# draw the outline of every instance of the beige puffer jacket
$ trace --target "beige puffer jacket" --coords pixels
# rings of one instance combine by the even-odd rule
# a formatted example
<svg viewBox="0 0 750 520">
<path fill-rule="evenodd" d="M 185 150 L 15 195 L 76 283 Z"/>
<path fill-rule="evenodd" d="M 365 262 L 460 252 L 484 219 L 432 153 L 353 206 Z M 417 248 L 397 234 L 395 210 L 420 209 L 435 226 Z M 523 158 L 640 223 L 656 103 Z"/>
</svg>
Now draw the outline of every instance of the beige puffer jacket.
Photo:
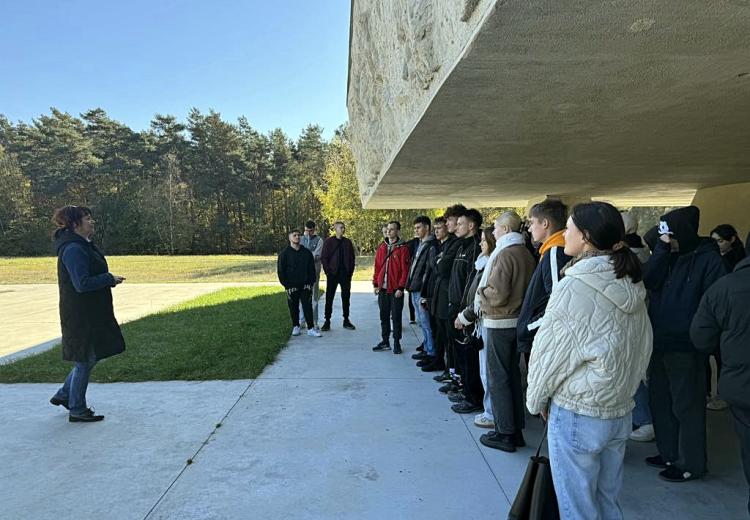
<svg viewBox="0 0 750 520">
<path fill-rule="evenodd" d="M 645 376 L 652 349 L 653 336 L 645 302 L 646 291 L 642 282 L 635 284 L 628 278 L 617 279 L 609 256 L 597 256 L 582 259 L 566 270 L 564 278 L 554 287 L 540 328 L 534 340 L 529 363 L 527 406 L 532 415 L 545 410 L 550 399 L 561 407 L 579 414 L 603 419 L 622 418 L 634 408 L 633 397 L 640 382 Z"/>
</svg>

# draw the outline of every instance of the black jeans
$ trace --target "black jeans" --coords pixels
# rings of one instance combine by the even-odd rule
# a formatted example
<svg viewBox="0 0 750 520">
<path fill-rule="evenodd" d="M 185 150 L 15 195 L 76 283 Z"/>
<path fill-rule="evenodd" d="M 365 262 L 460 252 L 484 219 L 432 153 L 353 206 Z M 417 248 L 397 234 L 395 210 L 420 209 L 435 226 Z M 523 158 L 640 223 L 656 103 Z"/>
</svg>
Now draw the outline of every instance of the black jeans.
<svg viewBox="0 0 750 520">
<path fill-rule="evenodd" d="M 517 350 L 517 335 L 515 327 L 508 329 L 486 329 L 485 348 L 487 352 L 487 385 L 490 393 L 496 432 L 502 434 L 512 434 L 525 427 L 525 411 L 522 388 L 520 365 L 520 354 Z"/>
<path fill-rule="evenodd" d="M 415 312 L 415 308 L 413 304 L 411 296 L 411 292 L 408 292 L 407 297 L 408 306 L 409 310 L 409 321 L 411 322 L 415 322 L 416 320 Z"/>
<path fill-rule="evenodd" d="M 330 321 L 332 314 L 333 303 L 337 287 L 341 285 L 341 294 L 343 317 L 345 320 L 349 318 L 351 287 L 351 275 L 340 273 L 339 274 L 327 275 L 325 300 L 325 320 Z"/>
<path fill-rule="evenodd" d="M 734 419 L 735 429 L 740 442 L 741 456 L 745 477 L 749 487 L 750 485 L 750 409 L 740 408 L 742 407 L 731 406 L 730 409 Z M 748 512 L 750 515 L 750 496 L 748 502 Z"/>
<path fill-rule="evenodd" d="M 294 327 L 299 326 L 299 308 L 301 303 L 305 319 L 308 329 L 312 330 L 314 326 L 312 304 L 312 293 L 309 289 L 297 288 L 297 290 L 290 293 L 287 291 L 287 299 L 292 323 Z"/>
<path fill-rule="evenodd" d="M 706 356 L 696 352 L 664 352 L 654 349 L 649 368 L 649 401 L 658 450 L 663 459 L 674 463 L 680 469 L 701 477 L 706 471 L 707 460 L 706 443 L 706 377 L 705 372 Z"/>
<path fill-rule="evenodd" d="M 378 294 L 378 303 L 380 311 L 381 333 L 383 341 L 388 341 L 391 333 L 391 321 L 393 326 L 392 329 L 394 340 L 399 341 L 402 337 L 402 313 L 404 304 L 405 294 L 398 298 L 395 297 L 395 293 L 388 294 L 385 289 L 381 289 Z"/>
<path fill-rule="evenodd" d="M 456 361 L 455 350 L 455 340 L 458 331 L 454 327 L 455 318 L 443 319 L 437 318 L 438 325 L 439 337 L 437 350 L 439 356 L 444 356 L 447 369 L 455 369 L 460 373 L 461 369 Z"/>
<path fill-rule="evenodd" d="M 460 373 L 463 386 L 463 392 L 467 401 L 474 405 L 482 406 L 484 395 L 484 391 L 481 380 L 479 357 L 479 351 L 475 348 L 467 344 L 458 343 L 454 341 L 454 353 L 456 364 Z"/>
</svg>

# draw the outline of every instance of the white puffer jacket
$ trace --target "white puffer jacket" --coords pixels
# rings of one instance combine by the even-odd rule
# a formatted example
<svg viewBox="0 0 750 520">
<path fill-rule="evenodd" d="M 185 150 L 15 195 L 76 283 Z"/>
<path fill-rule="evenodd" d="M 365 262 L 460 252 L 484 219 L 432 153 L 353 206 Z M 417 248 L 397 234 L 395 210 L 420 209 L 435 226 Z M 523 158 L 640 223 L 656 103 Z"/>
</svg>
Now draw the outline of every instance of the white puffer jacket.
<svg viewBox="0 0 750 520">
<path fill-rule="evenodd" d="M 527 399 L 527 407 L 532 414 L 537 414 L 546 409 L 550 398 L 561 407 L 579 414 L 605 419 L 623 417 L 634 408 L 633 397 L 640 382 L 645 376 L 651 353 L 653 336 L 645 302 L 646 291 L 642 282 L 635 284 L 628 278 L 617 279 L 609 256 L 597 256 L 582 259 L 566 270 L 564 278 L 554 287 L 540 328 L 534 340 L 529 365 Z"/>
</svg>

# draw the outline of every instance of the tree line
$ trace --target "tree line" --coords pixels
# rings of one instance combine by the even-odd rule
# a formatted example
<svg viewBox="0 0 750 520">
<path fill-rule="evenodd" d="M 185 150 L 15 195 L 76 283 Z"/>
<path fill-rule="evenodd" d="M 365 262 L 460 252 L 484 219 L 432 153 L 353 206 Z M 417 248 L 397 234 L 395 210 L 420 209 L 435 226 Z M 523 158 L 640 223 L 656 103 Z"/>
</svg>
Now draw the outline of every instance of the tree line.
<svg viewBox="0 0 750 520">
<path fill-rule="evenodd" d="M 307 219 L 316 220 L 323 236 L 337 219 L 347 221 L 348 232 L 363 253 L 370 253 L 379 242 L 381 224 L 394 217 L 407 221 L 428 210 L 366 211 L 361 207 L 350 146 L 343 126 L 327 141 L 320 125 L 309 125 L 293 140 L 279 128 L 264 134 L 253 128 L 244 116 L 233 122 L 224 120 L 218 112 L 192 109 L 183 123 L 170 115 L 155 115 L 147 130 L 136 131 L 113 119 L 100 107 L 76 116 L 54 109 L 30 122 L 13 123 L 0 114 L 0 256 L 39 255 L 52 254 L 50 218 L 55 208 L 69 204 L 91 206 L 97 225 L 97 241 L 108 254 L 258 254 L 275 252 L 285 243 L 288 230 L 301 227 Z"/>
</svg>

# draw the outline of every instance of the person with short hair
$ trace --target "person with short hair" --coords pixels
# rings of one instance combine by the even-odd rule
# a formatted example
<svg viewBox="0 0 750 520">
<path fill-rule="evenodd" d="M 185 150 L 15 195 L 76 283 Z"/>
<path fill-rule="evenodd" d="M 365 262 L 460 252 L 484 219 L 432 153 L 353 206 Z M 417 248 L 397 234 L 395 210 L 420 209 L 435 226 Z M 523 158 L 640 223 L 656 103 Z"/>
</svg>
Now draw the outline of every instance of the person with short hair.
<svg viewBox="0 0 750 520">
<path fill-rule="evenodd" d="M 736 265 L 734 271 L 716 282 L 704 294 L 691 324 L 690 335 L 697 350 L 705 354 L 712 353 L 720 349 L 722 356 L 729 361 L 722 366 L 719 387 L 720 394 L 728 402 L 734 421 L 736 432 L 740 442 L 740 453 L 746 480 L 750 487 L 750 326 L 750 258 L 746 257 Z M 748 256 L 750 256 L 750 233 L 746 242 Z M 748 512 L 750 515 L 750 496 L 748 502 Z"/>
<path fill-rule="evenodd" d="M 321 330 L 330 331 L 333 303 L 337 288 L 341 286 L 341 296 L 343 316 L 343 328 L 350 330 L 357 329 L 350 320 L 350 310 L 351 282 L 355 267 L 355 255 L 353 243 L 345 235 L 346 227 L 343 222 L 337 221 L 334 225 L 335 235 L 325 240 L 321 254 L 321 261 L 322 267 L 327 276 L 325 302 L 325 320 Z"/>
<path fill-rule="evenodd" d="M 300 231 L 295 229 L 288 233 L 289 244 L 277 257 L 277 271 L 278 279 L 285 289 L 293 328 L 292 336 L 300 336 L 299 309 L 301 303 L 306 322 L 309 336 L 321 337 L 321 333 L 317 329 L 313 321 L 312 300 L 312 289 L 315 282 L 315 269 L 314 260 L 311 252 L 300 244 Z"/>
<path fill-rule="evenodd" d="M 624 458 L 634 404 L 632 397 L 646 373 L 652 346 L 652 333 L 646 306 L 646 290 L 641 280 L 641 263 L 625 243 L 625 229 L 618 210 L 608 203 L 592 202 L 575 206 L 567 223 L 564 241 L 565 254 L 573 258 L 564 268 L 565 276 L 552 291 L 542 323 L 534 339 L 530 357 L 526 403 L 530 414 L 541 414 L 548 423 L 548 442 L 553 480 L 561 518 L 567 520 L 590 518 L 623 519 L 623 512 L 619 500 L 623 479 Z"/>
<path fill-rule="evenodd" d="M 456 235 L 461 242 L 452 266 L 450 281 L 448 291 L 448 312 L 453 321 L 453 344 L 456 367 L 461 379 L 461 395 L 463 399 L 451 406 L 452 411 L 459 414 L 474 413 L 483 410 L 484 391 L 481 383 L 481 379 L 478 352 L 468 343 L 455 341 L 459 327 L 458 314 L 461 310 L 465 292 L 471 281 L 475 268 L 475 262 L 481 251 L 480 243 L 481 235 L 482 216 L 477 209 L 470 209 L 457 220 Z"/>
<path fill-rule="evenodd" d="M 65 206 L 56 210 L 52 219 L 57 228 L 54 234 L 54 241 L 57 254 L 57 268 L 60 318 L 62 333 L 62 360 L 74 362 L 74 366 L 62 386 L 50 400 L 51 404 L 69 409 L 69 422 L 98 422 L 105 418 L 87 405 L 86 394 L 91 372 L 98 361 L 124 352 L 125 344 L 121 331 L 114 314 L 111 289 L 125 281 L 124 277 L 110 273 L 105 256 L 92 241 L 95 230 L 95 223 L 90 209 L 82 206 Z"/>
<path fill-rule="evenodd" d="M 319 324 L 319 285 L 321 269 L 321 258 L 323 246 L 323 239 L 316 234 L 316 223 L 312 220 L 308 220 L 305 224 L 304 229 L 304 233 L 299 243 L 313 254 L 316 273 L 316 280 L 313 286 L 312 295 L 313 319 L 316 328 Z"/>
<path fill-rule="evenodd" d="M 434 361 L 435 353 L 431 320 L 429 311 L 422 303 L 422 292 L 424 285 L 431 251 L 437 247 L 437 241 L 432 233 L 432 223 L 429 217 L 422 215 L 415 218 L 413 223 L 415 235 L 420 241 L 412 257 L 407 280 L 407 290 L 410 294 L 415 311 L 415 316 L 423 334 L 422 350 L 412 356 L 417 362 L 418 367 L 426 366 Z"/>
<path fill-rule="evenodd" d="M 420 305 L 428 311 L 432 333 L 433 349 L 433 355 L 429 363 L 423 364 L 422 361 L 427 361 L 428 357 L 418 362 L 423 372 L 446 371 L 445 358 L 445 349 L 440 346 L 439 320 L 437 315 L 436 294 L 436 285 L 438 274 L 437 260 L 442 253 L 444 243 L 450 236 L 446 227 L 446 220 L 444 216 L 439 216 L 433 220 L 434 246 L 427 251 L 425 271 L 423 276 Z M 436 381 L 443 377 L 444 373 L 434 377 Z M 420 346 L 416 349 L 420 352 Z"/>
<path fill-rule="evenodd" d="M 392 332 L 394 341 L 393 354 L 402 354 L 402 350 L 400 342 L 402 335 L 402 315 L 406 285 L 409 273 L 410 257 L 408 246 L 400 237 L 401 224 L 397 221 L 391 221 L 388 225 L 389 244 L 384 243 L 379 246 L 375 257 L 373 279 L 374 292 L 378 297 L 378 305 L 380 310 L 381 340 L 372 350 L 376 352 L 391 350 L 390 337 Z"/>
<path fill-rule="evenodd" d="M 527 355 L 531 350 L 534 337 L 539 326 L 552 290 L 559 281 L 561 277 L 560 271 L 571 258 L 565 253 L 564 233 L 567 216 L 567 207 L 558 199 L 547 199 L 542 202 L 532 206 L 529 213 L 529 232 L 534 242 L 540 244 L 539 251 L 540 259 L 529 283 L 518 319 L 517 330 L 518 350 Z"/>
</svg>

